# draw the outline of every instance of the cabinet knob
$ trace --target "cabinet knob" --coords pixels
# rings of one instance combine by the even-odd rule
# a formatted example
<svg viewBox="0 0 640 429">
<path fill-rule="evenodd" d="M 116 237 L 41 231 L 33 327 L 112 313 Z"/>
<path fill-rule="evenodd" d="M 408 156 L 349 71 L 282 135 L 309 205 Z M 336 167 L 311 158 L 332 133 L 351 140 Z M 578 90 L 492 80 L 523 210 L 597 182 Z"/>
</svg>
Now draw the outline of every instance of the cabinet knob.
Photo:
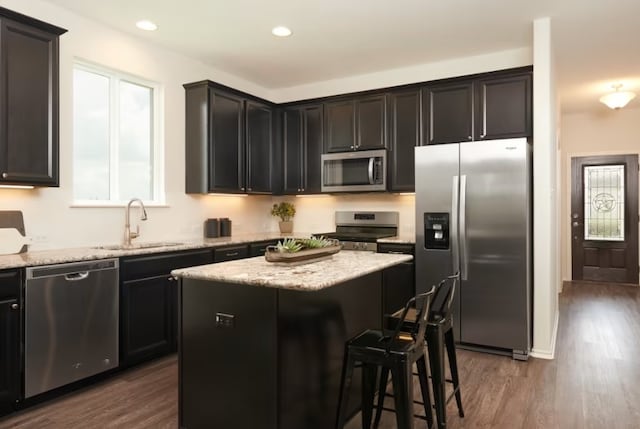
<svg viewBox="0 0 640 429">
<path fill-rule="evenodd" d="M 480 137 L 482 139 L 484 139 L 486 136 L 486 134 L 481 134 Z"/>
<path fill-rule="evenodd" d="M 8 178 L 8 173 L 4 172 L 2 174 L 2 178 L 6 178 L 4 179 Z"/>
<path fill-rule="evenodd" d="M 246 189 L 243 187 L 239 188 L 243 191 Z"/>
<path fill-rule="evenodd" d="M 175 281 L 176 279 L 175 277 L 171 276 L 169 276 L 167 280 L 170 281 Z"/>
<path fill-rule="evenodd" d="M 18 304 L 15 303 L 11 305 L 11 309 L 13 310 L 17 310 L 19 308 Z"/>
<path fill-rule="evenodd" d="M 248 191 L 252 191 L 252 188 L 247 188 Z"/>
<path fill-rule="evenodd" d="M 472 136 L 470 134 L 468 137 L 468 140 L 472 140 Z"/>
</svg>

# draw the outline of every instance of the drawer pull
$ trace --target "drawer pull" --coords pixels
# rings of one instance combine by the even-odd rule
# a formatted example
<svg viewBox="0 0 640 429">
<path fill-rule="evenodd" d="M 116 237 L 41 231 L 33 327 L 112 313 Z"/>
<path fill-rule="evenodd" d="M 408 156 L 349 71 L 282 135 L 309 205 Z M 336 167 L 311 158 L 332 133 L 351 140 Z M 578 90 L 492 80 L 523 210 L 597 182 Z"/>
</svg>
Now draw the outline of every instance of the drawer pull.
<svg viewBox="0 0 640 429">
<path fill-rule="evenodd" d="M 404 254 L 404 252 L 398 251 L 389 251 L 386 253 L 393 254 Z"/>
<path fill-rule="evenodd" d="M 17 310 L 19 308 L 18 304 L 14 303 L 15 304 L 11 304 L 11 309 L 13 310 Z"/>
<path fill-rule="evenodd" d="M 230 256 L 228 257 L 234 256 L 238 256 L 239 254 L 239 252 L 232 252 L 230 253 L 226 253 L 226 256 Z"/>
</svg>

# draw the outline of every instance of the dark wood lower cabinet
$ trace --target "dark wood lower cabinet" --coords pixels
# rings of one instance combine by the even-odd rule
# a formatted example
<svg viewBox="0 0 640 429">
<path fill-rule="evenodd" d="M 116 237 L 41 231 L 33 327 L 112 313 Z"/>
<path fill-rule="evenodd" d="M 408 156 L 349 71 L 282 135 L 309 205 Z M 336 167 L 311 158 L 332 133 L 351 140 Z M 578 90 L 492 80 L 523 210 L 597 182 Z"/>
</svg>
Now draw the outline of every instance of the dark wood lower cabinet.
<svg viewBox="0 0 640 429">
<path fill-rule="evenodd" d="M 158 356 L 168 353 L 176 349 L 176 331 L 174 327 L 175 311 L 177 300 L 175 281 L 170 276 L 164 275 L 146 279 L 123 282 L 121 290 L 121 318 L 123 326 L 121 332 L 123 349 L 121 353 L 122 364 L 131 365 Z"/>
<path fill-rule="evenodd" d="M 411 297 L 415 296 L 416 292 L 415 277 L 415 265 L 413 260 L 408 262 L 402 263 L 383 270 L 382 305 L 383 315 L 391 314 L 402 308 Z M 378 245 L 378 253 L 385 253 L 414 254 L 414 244 L 407 244 L 383 243 Z"/>
<path fill-rule="evenodd" d="M 21 397 L 21 392 L 20 337 L 20 305 L 19 298 L 20 276 L 19 271 L 5 271 L 0 273 L 0 415 L 11 412 L 16 403 Z"/>
</svg>

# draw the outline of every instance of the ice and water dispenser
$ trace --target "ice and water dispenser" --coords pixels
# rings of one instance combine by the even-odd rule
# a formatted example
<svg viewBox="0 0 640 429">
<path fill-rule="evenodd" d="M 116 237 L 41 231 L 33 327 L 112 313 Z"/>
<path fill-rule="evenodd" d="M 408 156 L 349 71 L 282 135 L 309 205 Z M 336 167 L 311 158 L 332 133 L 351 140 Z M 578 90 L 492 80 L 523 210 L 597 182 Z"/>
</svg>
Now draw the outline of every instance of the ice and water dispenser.
<svg viewBox="0 0 640 429">
<path fill-rule="evenodd" d="M 450 243 L 450 217 L 449 213 L 424 213 L 424 226 L 425 248 L 428 249 L 449 249 Z"/>
</svg>

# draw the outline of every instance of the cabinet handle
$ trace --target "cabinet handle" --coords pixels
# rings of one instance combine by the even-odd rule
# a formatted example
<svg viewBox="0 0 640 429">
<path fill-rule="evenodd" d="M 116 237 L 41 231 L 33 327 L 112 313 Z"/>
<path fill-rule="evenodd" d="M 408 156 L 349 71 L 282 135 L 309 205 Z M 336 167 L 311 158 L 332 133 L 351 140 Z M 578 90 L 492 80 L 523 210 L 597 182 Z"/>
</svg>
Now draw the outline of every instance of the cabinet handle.
<svg viewBox="0 0 640 429">
<path fill-rule="evenodd" d="M 2 178 L 6 178 L 4 179 L 8 178 L 8 173 L 4 172 L 2 174 Z"/>
<path fill-rule="evenodd" d="M 230 253 L 226 253 L 225 257 L 226 256 L 235 256 L 239 255 L 239 252 L 232 252 Z"/>
<path fill-rule="evenodd" d="M 15 304 L 11 304 L 11 309 L 13 310 L 17 310 L 19 308 L 18 304 L 14 303 Z"/>
<path fill-rule="evenodd" d="M 386 253 L 393 254 L 405 254 L 404 252 L 398 251 L 389 251 Z"/>
</svg>

